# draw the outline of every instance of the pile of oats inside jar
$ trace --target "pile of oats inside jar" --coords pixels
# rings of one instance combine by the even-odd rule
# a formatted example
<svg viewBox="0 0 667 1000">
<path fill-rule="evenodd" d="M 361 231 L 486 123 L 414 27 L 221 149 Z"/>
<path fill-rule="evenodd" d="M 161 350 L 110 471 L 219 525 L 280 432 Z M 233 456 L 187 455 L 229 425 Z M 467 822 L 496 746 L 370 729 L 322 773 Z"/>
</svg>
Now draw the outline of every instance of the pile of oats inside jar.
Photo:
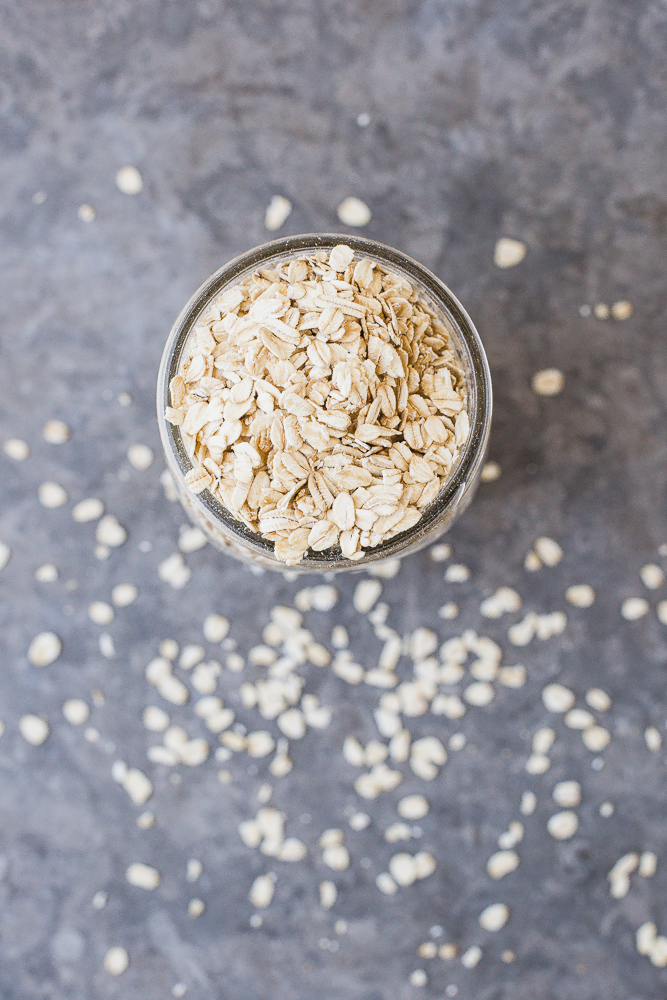
<svg viewBox="0 0 667 1000">
<path fill-rule="evenodd" d="M 341 244 L 330 250 L 307 254 L 255 272 L 216 297 L 196 324 L 179 373 L 171 381 L 166 418 L 180 429 L 193 466 L 185 480 L 193 494 L 209 490 L 234 517 L 275 545 L 275 557 L 289 566 L 298 563 L 309 549 L 318 552 L 339 547 L 343 557 L 354 560 L 386 540 L 415 526 L 441 489 L 469 433 L 464 375 L 446 327 L 412 284 L 401 275 L 369 259 L 356 259 L 352 248 Z"/>
</svg>

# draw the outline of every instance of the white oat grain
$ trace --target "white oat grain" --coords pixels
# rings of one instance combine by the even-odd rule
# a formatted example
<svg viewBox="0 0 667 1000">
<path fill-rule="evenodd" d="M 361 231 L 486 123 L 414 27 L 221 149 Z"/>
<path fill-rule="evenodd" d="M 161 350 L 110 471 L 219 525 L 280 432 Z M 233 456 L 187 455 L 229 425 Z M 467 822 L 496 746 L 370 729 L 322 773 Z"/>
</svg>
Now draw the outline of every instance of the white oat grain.
<svg viewBox="0 0 667 1000">
<path fill-rule="evenodd" d="M 559 394 L 563 389 L 565 380 L 562 372 L 555 368 L 550 368 L 539 371 L 532 376 L 531 383 L 531 389 L 537 394 L 543 396 L 554 396 Z"/>
<path fill-rule="evenodd" d="M 508 921 L 510 914 L 509 908 L 506 904 L 500 903 L 496 903 L 488 906 L 483 910 L 478 919 L 480 926 L 485 930 L 492 932 L 496 932 L 502 929 Z"/>
<path fill-rule="evenodd" d="M 594 603 L 596 595 L 593 587 L 588 584 L 571 585 L 567 590 L 565 596 L 569 603 L 576 607 L 583 608 L 589 607 Z"/>
<path fill-rule="evenodd" d="M 127 452 L 127 459 L 134 468 L 139 471 L 145 471 L 151 466 L 154 460 L 154 452 L 150 447 L 144 444 L 138 443 L 131 445 Z"/>
<path fill-rule="evenodd" d="M 109 949 L 104 958 L 104 970 L 111 975 L 118 976 L 125 972 L 129 965 L 129 955 L 126 949 L 120 946 L 114 946 Z"/>
<path fill-rule="evenodd" d="M 494 264 L 501 269 L 506 269 L 516 266 L 524 260 L 527 252 L 527 247 L 525 243 L 513 238 L 503 237 L 496 242 L 494 250 Z"/>
<path fill-rule="evenodd" d="M 143 190 L 143 181 L 141 173 L 135 166 L 128 165 L 120 168 L 117 172 L 115 182 L 118 189 L 123 193 L 129 195 L 137 195 Z"/>
<path fill-rule="evenodd" d="M 545 707 L 548 711 L 559 714 L 564 713 L 573 707 L 575 700 L 575 696 L 571 690 L 557 683 L 546 685 L 542 692 L 542 700 Z"/>
<path fill-rule="evenodd" d="M 30 453 L 30 449 L 27 443 L 21 439 L 13 438 L 6 440 L 3 444 L 3 451 L 8 457 L 15 461 L 23 461 L 27 459 Z"/>
<path fill-rule="evenodd" d="M 65 719 L 72 725 L 80 725 L 84 723 L 88 720 L 90 713 L 89 707 L 86 702 L 80 699 L 69 699 L 63 704 L 62 709 Z"/>
<path fill-rule="evenodd" d="M 644 585 L 649 589 L 657 589 L 662 586 L 665 580 L 665 575 L 663 571 L 657 564 L 650 563 L 644 565 L 640 570 L 640 577 Z"/>
<path fill-rule="evenodd" d="M 292 204 L 290 200 L 281 195 L 274 195 L 271 200 L 265 212 L 264 224 L 266 229 L 270 231 L 275 231 L 281 228 L 291 213 L 292 209 Z"/>
<path fill-rule="evenodd" d="M 114 619 L 115 615 L 113 608 L 107 602 L 97 601 L 91 603 L 88 607 L 88 616 L 95 624 L 104 625 L 108 624 Z"/>
<path fill-rule="evenodd" d="M 71 432 L 67 424 L 60 420 L 51 420 L 45 424 L 42 431 L 42 435 L 45 441 L 52 444 L 60 444 L 64 443 L 69 439 Z"/>
<path fill-rule="evenodd" d="M 104 504 L 99 498 L 88 498 L 79 502 L 72 510 L 72 518 L 79 523 L 83 523 L 99 519 L 104 512 Z"/>
<path fill-rule="evenodd" d="M 548 820 L 547 829 L 550 835 L 554 838 L 560 840 L 570 839 L 575 833 L 578 828 L 579 822 L 577 815 L 573 811 L 566 810 L 555 814 Z"/>
<path fill-rule="evenodd" d="M 46 481 L 39 486 L 38 495 L 40 503 L 47 509 L 55 509 L 62 506 L 67 502 L 68 496 L 66 491 L 59 483 L 52 481 Z"/>
<path fill-rule="evenodd" d="M 95 536 L 98 542 L 102 545 L 112 547 L 117 547 L 123 544 L 127 538 L 127 533 L 124 527 L 120 524 L 115 516 L 111 515 L 107 515 L 102 517 L 97 526 Z"/>
<path fill-rule="evenodd" d="M 274 884 L 274 879 L 267 875 L 260 875 L 254 881 L 251 887 L 248 898 L 252 905 L 258 909 L 264 909 L 269 906 L 273 898 L 275 889 Z"/>
<path fill-rule="evenodd" d="M 356 197 L 350 196 L 342 200 L 337 207 L 337 214 L 340 221 L 345 225 L 351 227 L 362 227 L 366 225 L 370 222 L 372 216 L 369 207 L 360 199 Z"/>
<path fill-rule="evenodd" d="M 32 714 L 25 714 L 19 721 L 19 730 L 25 741 L 35 746 L 41 745 L 46 739 L 49 733 L 49 728 L 48 724 L 42 717 Z"/>
<path fill-rule="evenodd" d="M 143 889 L 149 891 L 153 890 L 159 886 L 161 882 L 161 876 L 157 869 L 143 863 L 135 862 L 130 865 L 126 871 L 126 879 L 132 885 Z"/>
<path fill-rule="evenodd" d="M 54 633 L 49 631 L 40 633 L 32 640 L 28 649 L 28 659 L 33 666 L 40 667 L 44 667 L 49 665 L 55 661 L 60 655 L 62 649 L 62 645 L 59 637 Z"/>
<path fill-rule="evenodd" d="M 644 598 L 636 597 L 632 597 L 626 599 L 622 604 L 621 609 L 621 613 L 624 618 L 629 621 L 635 621 L 640 619 L 646 615 L 649 609 L 648 603 Z"/>
</svg>

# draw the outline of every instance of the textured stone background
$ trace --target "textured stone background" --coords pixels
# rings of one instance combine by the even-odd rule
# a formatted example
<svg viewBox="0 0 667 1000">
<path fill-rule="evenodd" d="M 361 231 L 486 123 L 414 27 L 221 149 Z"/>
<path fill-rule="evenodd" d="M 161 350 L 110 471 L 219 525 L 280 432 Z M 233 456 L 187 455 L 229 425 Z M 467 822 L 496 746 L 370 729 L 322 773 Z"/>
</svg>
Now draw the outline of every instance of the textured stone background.
<svg viewBox="0 0 667 1000">
<path fill-rule="evenodd" d="M 159 999 L 182 983 L 193 1000 L 460 998 L 464 1000 L 647 1000 L 667 996 L 667 975 L 635 952 L 634 932 L 648 918 L 667 934 L 667 840 L 664 753 L 648 751 L 642 734 L 649 723 L 665 733 L 667 640 L 653 608 L 666 593 L 645 591 L 637 573 L 667 538 L 665 509 L 667 374 L 664 333 L 667 208 L 667 6 L 658 0 L 500 0 L 387 0 L 383 3 L 156 0 L 11 1 L 0 12 L 0 309 L 3 347 L 0 433 L 29 441 L 32 455 L 21 465 L 2 455 L 0 535 L 14 554 L 0 577 L 3 646 L 0 708 L 0 995 L 3 1000 Z M 290 603 L 300 585 L 277 576 L 256 577 L 208 547 L 187 557 L 193 580 L 180 592 L 157 580 L 157 564 L 175 550 L 184 515 L 160 487 L 161 458 L 141 474 L 124 457 L 134 441 L 158 447 L 153 397 L 158 358 L 173 318 L 196 287 L 228 258 L 266 239 L 263 211 L 277 192 L 295 204 L 282 233 L 341 230 L 335 207 L 348 194 L 368 202 L 374 217 L 363 233 L 410 253 L 444 278 L 467 306 L 487 345 L 497 405 L 490 455 L 502 468 L 450 535 L 455 559 L 473 570 L 468 583 L 448 585 L 427 552 L 409 559 L 384 589 L 392 626 L 403 634 L 423 623 L 445 638 L 472 626 L 502 643 L 508 663 L 525 662 L 529 683 L 454 723 L 433 716 L 409 721 L 413 734 L 464 732 L 469 742 L 428 786 L 407 773 L 400 788 L 369 804 L 358 798 L 340 750 L 347 732 L 372 739 L 376 689 L 351 687 L 317 667 L 301 667 L 308 688 L 334 709 L 332 725 L 291 745 L 296 768 L 274 786 L 273 802 L 287 814 L 287 830 L 308 843 L 309 857 L 295 866 L 272 861 L 242 845 L 236 825 L 255 813 L 269 760 L 233 759 L 231 785 L 220 784 L 214 759 L 171 780 L 168 769 L 147 763 L 142 708 L 158 698 L 142 674 L 162 638 L 200 642 L 202 618 L 212 610 L 228 615 L 241 653 L 254 645 L 274 603 Z M 373 882 L 394 850 L 381 839 L 399 796 L 422 789 L 433 804 L 418 842 L 439 861 L 434 876 L 389 898 Z M 592 769 L 593 754 L 541 704 L 540 692 L 547 679 L 560 679 L 581 696 L 594 684 L 610 692 L 612 743 Z M 529 611 L 567 610 L 564 635 L 517 651 L 506 640 L 509 618 L 484 622 L 478 604 L 499 585 L 515 586 Z M 350 606 L 354 579 L 339 579 L 340 600 L 333 612 L 308 614 L 306 625 L 325 643 L 337 621 L 348 625 L 356 658 L 372 667 L 382 644 Z M 104 562 L 93 558 L 94 526 L 73 524 L 71 505 L 97 495 L 129 530 L 129 540 Z M 493 884 L 484 867 L 528 787 L 537 794 L 515 873 Z M 105 660 L 85 608 L 128 580 L 141 594 L 110 626 L 118 657 Z M 573 840 L 557 843 L 546 833 L 553 785 L 564 777 L 581 780 L 580 826 Z M 148 771 L 154 784 L 152 829 L 137 828 L 137 810 L 110 775 L 117 758 Z M 610 899 L 606 874 L 622 853 L 645 848 L 660 857 L 654 880 L 634 877 L 627 898 Z M 433 923 L 443 926 L 442 940 L 484 948 L 477 969 L 415 955 Z M 329 825 L 345 828 L 353 864 L 341 875 L 323 867 L 316 839 Z M 91 710 L 96 744 L 62 719 L 62 702 L 103 690 L 106 703 Z M 533 732 L 548 723 L 558 731 L 550 770 L 539 778 L 524 773 Z M 522 558 L 541 533 L 558 538 L 566 553 L 558 568 L 527 574 Z M 263 871 L 277 872 L 276 896 L 259 929 L 250 927 L 249 884 Z M 62 658 L 43 670 L 30 666 L 25 653 L 32 636 L 47 628 L 63 637 Z M 493 267 L 493 247 L 499 236 L 518 236 L 530 247 L 524 263 L 506 272 Z M 635 314 L 625 323 L 580 316 L 581 305 L 631 299 Z M 530 375 L 549 365 L 564 370 L 565 390 L 550 400 L 531 393 Z M 153 894 L 128 885 L 124 872 L 132 860 L 154 864 L 164 880 Z M 40 748 L 26 744 L 17 727 L 26 711 L 48 716 L 51 734 Z M 496 899 L 511 906 L 510 922 L 495 936 L 479 929 L 478 913 Z M 238 706 L 239 675 L 224 672 L 219 690 L 248 727 L 263 728 L 262 719 Z M 39 506 L 36 487 L 49 478 L 64 484 L 71 502 L 54 512 Z M 146 186 L 136 198 L 118 192 L 113 177 L 124 163 L 139 166 Z M 594 584 L 599 600 L 587 612 L 568 607 L 563 591 L 578 581 Z M 127 947 L 132 963 L 117 980 L 103 971 L 103 954 L 115 943 Z M 55 417 L 72 427 L 71 441 L 58 447 L 42 441 L 41 427 Z M 650 614 L 634 624 L 620 617 L 623 598 L 647 596 Z M 329 876 L 339 885 L 339 900 L 329 914 L 318 907 L 317 883 Z M 345 812 L 365 807 L 374 821 L 362 834 L 348 830 Z M 171 713 L 193 735 L 204 732 L 190 705 Z M 58 582 L 38 585 L 33 570 L 47 560 L 59 566 Z M 201 858 L 205 872 L 194 887 L 184 877 L 187 858 Z M 448 599 L 460 603 L 460 618 L 446 623 L 435 612 Z M 196 894 L 207 903 L 203 917 L 188 918 L 187 901 Z M 429 977 L 420 989 L 407 980 L 417 967 Z M 79 221 L 77 209 L 92 204 L 96 221 Z M 97 912 L 90 901 L 102 889 L 109 903 Z M 598 807 L 608 799 L 616 813 L 603 820 Z"/>
</svg>

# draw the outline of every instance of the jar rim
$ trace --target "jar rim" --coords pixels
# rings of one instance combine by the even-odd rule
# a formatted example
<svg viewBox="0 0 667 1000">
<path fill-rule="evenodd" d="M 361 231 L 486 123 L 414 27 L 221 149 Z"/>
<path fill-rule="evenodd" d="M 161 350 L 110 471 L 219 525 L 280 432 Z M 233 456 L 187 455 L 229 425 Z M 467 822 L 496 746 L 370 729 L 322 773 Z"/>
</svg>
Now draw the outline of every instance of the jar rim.
<svg viewBox="0 0 667 1000">
<path fill-rule="evenodd" d="M 469 376 L 467 409 L 470 421 L 470 435 L 439 493 L 425 509 L 416 525 L 366 550 L 361 560 L 350 560 L 331 550 L 308 552 L 295 567 L 288 567 L 274 557 L 274 544 L 233 517 L 220 500 L 207 490 L 200 494 L 189 494 L 188 499 L 206 519 L 221 522 L 241 546 L 283 570 L 291 569 L 325 572 L 335 569 L 361 570 L 369 563 L 397 556 L 405 549 L 428 541 L 428 537 L 447 512 L 454 508 L 478 473 L 486 451 L 492 412 L 492 391 L 489 367 L 481 339 L 467 312 L 453 293 L 434 273 L 401 251 L 365 237 L 337 233 L 312 233 L 285 237 L 265 243 L 235 257 L 212 274 L 195 292 L 177 317 L 168 336 L 159 366 L 157 389 L 157 414 L 160 433 L 169 471 L 181 480 L 192 467 L 179 428 L 166 421 L 165 410 L 169 403 L 169 383 L 179 370 L 183 353 L 191 333 L 203 311 L 224 288 L 234 284 L 249 272 L 297 255 L 332 249 L 335 245 L 346 244 L 357 254 L 368 255 L 415 282 L 418 289 L 425 291 L 444 315 L 450 334 L 454 332 L 455 346 Z"/>
</svg>

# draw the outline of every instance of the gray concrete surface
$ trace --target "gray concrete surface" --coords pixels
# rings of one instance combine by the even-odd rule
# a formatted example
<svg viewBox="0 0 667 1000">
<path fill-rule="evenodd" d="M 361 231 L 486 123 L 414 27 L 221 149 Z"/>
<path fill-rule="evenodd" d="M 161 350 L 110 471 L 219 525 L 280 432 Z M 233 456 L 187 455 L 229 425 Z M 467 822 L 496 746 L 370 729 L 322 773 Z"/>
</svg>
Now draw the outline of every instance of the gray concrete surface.
<svg viewBox="0 0 667 1000">
<path fill-rule="evenodd" d="M 0 579 L 2 634 L 0 777 L 0 995 L 3 1000 L 156 1000 L 181 993 L 193 1000 L 413 1000 L 654 1000 L 667 996 L 667 974 L 635 950 L 635 929 L 649 918 L 667 935 L 667 844 L 665 752 L 648 750 L 643 733 L 650 724 L 665 736 L 667 640 L 654 609 L 666 592 L 646 590 L 637 574 L 667 539 L 665 503 L 667 375 L 665 340 L 667 6 L 657 0 L 603 2 L 390 0 L 382 4 L 165 0 L 62 3 L 11 0 L 0 13 L 1 436 L 27 440 L 31 456 L 20 464 L 1 454 L 0 537 L 13 551 Z M 334 711 L 331 725 L 291 744 L 294 770 L 281 780 L 242 753 L 227 763 L 232 783 L 218 781 L 219 761 L 171 769 L 146 761 L 146 749 L 160 739 L 141 725 L 143 707 L 161 703 L 191 736 L 207 734 L 192 707 L 164 704 L 143 675 L 162 638 L 200 642 L 202 620 L 212 610 L 229 616 L 239 653 L 257 644 L 272 605 L 291 603 L 301 583 L 253 574 L 208 547 L 186 556 L 193 579 L 178 592 L 158 579 L 157 565 L 176 548 L 184 513 L 164 496 L 153 399 L 157 365 L 168 328 L 190 293 L 229 257 L 267 239 L 263 212 L 274 193 L 288 196 L 295 208 L 281 232 L 342 231 L 334 210 L 343 197 L 356 194 L 373 209 L 365 234 L 412 254 L 445 279 L 465 303 L 482 334 L 492 367 L 497 402 L 490 457 L 502 467 L 451 534 L 452 560 L 473 570 L 468 582 L 449 585 L 427 552 L 409 559 L 384 588 L 391 626 L 403 635 L 424 624 L 444 639 L 472 627 L 502 643 L 505 663 L 525 663 L 529 682 L 455 721 L 429 715 L 407 720 L 412 735 L 464 733 L 468 742 L 428 784 L 403 765 L 401 786 L 367 803 L 354 792 L 355 771 L 341 756 L 344 735 L 375 738 L 376 688 L 349 686 L 326 669 L 301 666 L 307 687 Z M 556 678 L 582 697 L 594 685 L 609 691 L 611 745 L 597 756 L 540 701 L 543 684 Z M 256 814 L 258 788 L 268 781 L 291 834 L 307 843 L 308 858 L 293 865 L 243 846 L 237 823 Z M 347 624 L 355 657 L 369 668 L 382 645 L 350 603 L 356 580 L 342 578 L 334 610 L 306 614 L 306 626 L 327 645 L 333 624 Z M 438 866 L 433 876 L 390 897 L 378 892 L 374 879 L 398 849 L 432 851 Z M 129 531 L 128 541 L 103 561 L 94 558 L 94 526 L 73 523 L 71 506 L 96 495 Z M 554 784 L 568 777 L 582 782 L 579 829 L 571 840 L 557 842 L 547 833 Z M 382 839 L 407 791 L 423 791 L 432 803 L 418 839 L 392 846 Z M 516 650 L 506 629 L 529 611 L 567 611 L 563 635 Z M 621 854 L 655 850 L 659 866 L 652 880 L 634 874 L 626 897 L 611 899 L 606 875 Z M 501 833 L 517 818 L 525 826 L 518 871 L 494 883 L 484 869 Z M 120 582 L 136 583 L 140 597 L 104 629 L 88 620 L 87 607 Z M 443 930 L 433 941 L 484 950 L 477 968 L 415 954 L 436 924 Z M 110 775 L 117 759 L 150 774 L 155 795 L 137 808 Z M 502 584 L 515 587 L 524 600 L 523 612 L 491 622 L 480 617 L 480 601 Z M 328 827 L 344 828 L 352 864 L 340 874 L 323 865 L 316 840 Z M 559 566 L 530 574 L 522 559 L 538 535 L 556 537 L 566 553 Z M 248 728 L 278 730 L 239 702 L 243 675 L 224 669 L 218 690 Z M 524 771 L 533 733 L 547 724 L 557 732 L 549 771 L 538 777 Z M 63 655 L 48 668 L 31 667 L 25 654 L 34 635 L 50 628 L 63 639 Z M 255 928 L 247 892 L 257 874 L 276 873 L 276 897 Z M 501 235 L 526 241 L 527 259 L 507 272 L 493 266 L 493 248 Z M 563 393 L 548 400 L 530 392 L 532 373 L 553 365 L 566 374 Z M 127 884 L 124 871 L 135 860 L 156 866 L 163 882 L 153 893 Z M 24 741 L 17 723 L 26 712 L 48 717 L 50 736 L 37 748 Z M 625 323 L 580 314 L 580 307 L 627 299 L 635 306 Z M 495 900 L 508 903 L 511 920 L 495 935 L 478 927 L 479 911 Z M 70 501 L 55 511 L 40 507 L 36 488 L 47 479 L 63 484 Z M 125 163 L 140 168 L 145 189 L 133 198 L 115 188 L 115 173 Z M 594 585 L 598 601 L 588 610 L 569 607 L 563 592 L 579 581 Z M 75 696 L 92 705 L 90 722 L 76 728 L 63 719 L 62 703 Z M 117 979 L 103 970 L 104 955 L 114 944 L 127 947 L 131 965 Z M 40 428 L 53 417 L 67 421 L 73 434 L 62 446 L 45 443 Z M 138 473 L 124 457 L 135 441 L 156 449 L 152 468 Z M 650 612 L 637 622 L 624 621 L 619 608 L 628 596 L 645 596 Z M 332 911 L 319 907 L 318 884 L 330 877 L 340 890 Z M 37 583 L 33 571 L 47 561 L 59 567 L 57 582 Z M 372 817 L 367 831 L 353 832 L 346 819 L 360 808 Z M 186 860 L 200 858 L 204 871 L 196 885 L 186 882 Z M 518 812 L 525 789 L 538 797 L 532 817 Z M 116 658 L 100 655 L 99 632 L 113 636 Z M 459 618 L 443 622 L 436 609 L 453 599 Z M 206 902 L 202 917 L 186 914 L 193 896 Z M 135 820 L 147 809 L 156 822 L 142 831 Z M 78 219 L 81 204 L 94 206 L 94 222 Z M 423 987 L 408 980 L 416 968 L 427 973 Z"/>
</svg>

